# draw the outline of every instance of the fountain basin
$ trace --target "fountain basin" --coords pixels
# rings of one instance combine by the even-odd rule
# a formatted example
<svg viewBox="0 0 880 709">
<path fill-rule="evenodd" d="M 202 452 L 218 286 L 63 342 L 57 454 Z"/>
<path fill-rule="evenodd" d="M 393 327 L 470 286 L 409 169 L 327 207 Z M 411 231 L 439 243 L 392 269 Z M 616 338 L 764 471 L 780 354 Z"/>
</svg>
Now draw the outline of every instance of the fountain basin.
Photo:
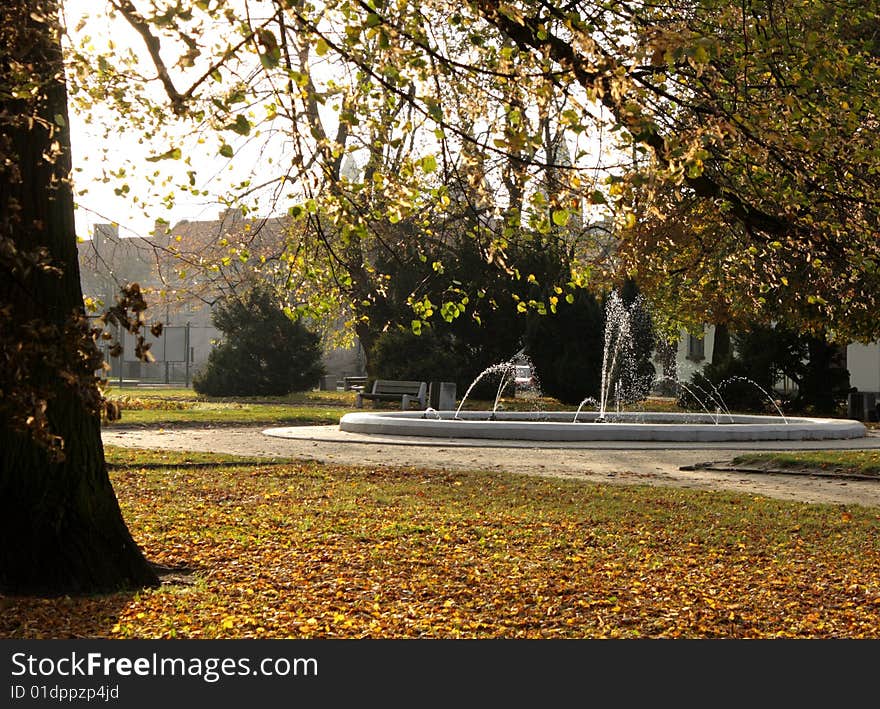
<svg viewBox="0 0 880 709">
<path fill-rule="evenodd" d="M 632 412 L 607 414 L 605 422 L 596 422 L 597 412 L 582 412 L 574 423 L 574 412 L 514 412 L 462 411 L 456 415 L 454 411 L 427 412 L 403 411 L 399 412 L 349 413 L 341 417 L 339 427 L 342 431 L 364 434 L 421 437 L 553 441 L 637 441 L 702 442 L 735 441 L 849 439 L 865 437 L 867 428 L 858 421 L 842 419 L 764 416 L 758 415 L 719 415 L 717 424 L 715 415 L 694 413 Z"/>
</svg>

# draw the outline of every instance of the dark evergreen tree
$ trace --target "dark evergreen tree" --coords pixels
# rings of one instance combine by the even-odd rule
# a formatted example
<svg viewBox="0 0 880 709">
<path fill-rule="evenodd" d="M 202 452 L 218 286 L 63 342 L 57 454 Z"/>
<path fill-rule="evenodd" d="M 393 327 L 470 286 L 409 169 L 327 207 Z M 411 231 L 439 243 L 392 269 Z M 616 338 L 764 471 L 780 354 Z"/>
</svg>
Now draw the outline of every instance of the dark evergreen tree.
<svg viewBox="0 0 880 709">
<path fill-rule="evenodd" d="M 241 295 L 231 295 L 218 305 L 212 317 L 215 326 L 225 334 L 224 341 L 212 350 L 204 369 L 194 377 L 193 386 L 198 393 L 216 396 L 284 395 L 294 391 L 303 391 L 315 386 L 324 371 L 321 359 L 320 337 L 298 320 L 292 320 L 285 312 L 271 289 L 263 285 L 255 285 Z"/>
<path fill-rule="evenodd" d="M 449 335 L 441 335 L 433 328 L 425 328 L 417 336 L 411 329 L 395 328 L 384 333 L 379 337 L 373 351 L 373 360 L 376 377 L 386 379 L 426 381 L 455 381 L 458 392 L 463 393 L 473 378 L 470 362 Z"/>
<path fill-rule="evenodd" d="M 560 301 L 556 313 L 529 317 L 525 340 L 525 349 L 537 372 L 543 394 L 557 399 L 566 404 L 577 404 L 587 397 L 599 398 L 604 340 L 604 316 L 602 306 L 595 296 L 585 289 L 579 289 L 574 294 L 572 302 Z"/>
<path fill-rule="evenodd" d="M 393 378 L 391 372 L 411 372 L 406 378 L 454 381 L 462 392 L 488 367 L 508 361 L 522 348 L 527 319 L 517 308 L 512 291 L 525 300 L 539 295 L 535 286 L 524 279 L 511 281 L 511 274 L 485 257 L 486 244 L 473 235 L 451 233 L 443 242 L 426 242 L 403 249 L 397 261 L 381 261 L 380 268 L 390 275 L 381 299 L 363 309 L 374 325 L 384 323 L 383 332 L 373 335 L 374 345 L 368 355 L 368 371 L 373 378 Z M 542 280 L 549 261 L 547 251 L 531 246 L 511 245 L 506 258 L 523 274 L 535 274 Z M 434 306 L 435 312 L 419 335 L 400 333 L 412 330 L 413 311 L 409 300 L 427 298 Z M 494 397 L 499 382 L 490 378 L 483 381 L 470 395 L 477 398 Z M 425 367 L 415 358 L 444 363 L 442 368 Z M 407 362 L 399 347 L 413 360 Z M 435 260 L 442 268 L 433 268 Z"/>
</svg>

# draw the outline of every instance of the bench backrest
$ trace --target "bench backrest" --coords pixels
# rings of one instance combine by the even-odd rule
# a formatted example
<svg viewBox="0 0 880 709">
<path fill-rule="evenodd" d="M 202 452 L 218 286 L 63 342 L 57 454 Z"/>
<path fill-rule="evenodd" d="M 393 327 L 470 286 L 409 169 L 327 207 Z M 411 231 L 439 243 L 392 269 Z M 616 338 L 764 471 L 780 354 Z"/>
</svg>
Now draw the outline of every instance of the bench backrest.
<svg viewBox="0 0 880 709">
<path fill-rule="evenodd" d="M 373 382 L 372 393 L 393 394 L 407 394 L 416 395 L 423 394 L 426 389 L 426 383 L 421 381 L 389 380 L 378 379 Z"/>
</svg>

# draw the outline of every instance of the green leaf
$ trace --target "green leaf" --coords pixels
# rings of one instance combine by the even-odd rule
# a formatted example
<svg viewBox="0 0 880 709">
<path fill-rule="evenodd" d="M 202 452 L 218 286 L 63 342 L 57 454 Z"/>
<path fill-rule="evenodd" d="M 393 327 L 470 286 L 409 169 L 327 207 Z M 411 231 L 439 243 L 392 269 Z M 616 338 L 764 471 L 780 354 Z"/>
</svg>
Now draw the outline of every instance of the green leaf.
<svg viewBox="0 0 880 709">
<path fill-rule="evenodd" d="M 228 158 L 232 158 L 234 154 L 233 148 L 229 145 L 224 143 L 220 148 L 218 152 L 222 156 Z"/>
<path fill-rule="evenodd" d="M 281 54 L 280 48 L 275 47 L 270 50 L 259 55 L 262 66 L 267 69 L 271 69 L 275 68 L 280 64 Z"/>
<path fill-rule="evenodd" d="M 357 25 L 348 25 L 345 29 L 347 39 L 351 44 L 356 44 L 360 43 L 361 35 L 362 28 Z"/>
<path fill-rule="evenodd" d="M 232 130 L 240 135 L 247 136 L 251 130 L 251 122 L 243 115 L 239 114 L 236 118 L 234 122 L 228 125 L 227 128 Z"/>
<path fill-rule="evenodd" d="M 553 210 L 552 215 L 553 223 L 557 226 L 561 227 L 566 225 L 569 220 L 570 216 L 569 211 L 565 209 L 559 209 L 557 210 Z"/>
<path fill-rule="evenodd" d="M 149 162 L 157 162 L 162 160 L 171 159 L 177 160 L 181 158 L 182 154 L 180 148 L 171 148 L 171 149 L 162 154 L 145 158 Z"/>
<path fill-rule="evenodd" d="M 437 170 L 437 163 L 436 159 L 433 155 L 429 155 L 422 158 L 421 163 L 422 170 L 427 174 L 432 173 Z"/>
<path fill-rule="evenodd" d="M 426 100 L 429 115 L 436 121 L 442 122 L 443 118 L 443 113 L 442 108 L 439 103 L 434 100 Z"/>
</svg>

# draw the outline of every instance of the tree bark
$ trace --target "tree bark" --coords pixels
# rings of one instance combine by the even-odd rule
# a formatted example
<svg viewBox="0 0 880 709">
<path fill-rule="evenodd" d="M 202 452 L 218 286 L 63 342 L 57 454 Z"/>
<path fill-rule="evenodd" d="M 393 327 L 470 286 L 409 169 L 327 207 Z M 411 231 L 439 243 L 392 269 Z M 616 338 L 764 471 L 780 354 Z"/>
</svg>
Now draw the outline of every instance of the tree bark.
<svg viewBox="0 0 880 709">
<path fill-rule="evenodd" d="M 95 593 L 157 585 L 158 578 L 126 527 L 106 469 L 99 418 L 79 387 L 84 382 L 95 384 L 87 370 L 74 387 L 46 362 L 28 362 L 33 381 L 49 390 L 46 412 L 50 431 L 64 440 L 64 459 L 56 460 L 34 436 L 16 429 L 7 414 L 0 417 L 0 592 L 10 594 L 50 595 Z M 11 307 L 15 323 L 39 323 L 60 332 L 83 310 L 76 244 L 66 92 L 61 50 L 57 0 L 12 0 L 6 3 L 0 25 L 0 158 L 0 236 L 20 254 L 43 247 L 61 275 L 37 269 L 14 271 L 0 281 L 0 308 Z M 87 358 L 82 358 L 82 369 L 91 369 Z M 58 340 L 58 348 L 71 346 L 69 342 Z"/>
<path fill-rule="evenodd" d="M 712 364 L 720 366 L 729 363 L 733 355 L 729 328 L 725 323 L 717 323 L 714 330 L 713 345 Z"/>
</svg>

